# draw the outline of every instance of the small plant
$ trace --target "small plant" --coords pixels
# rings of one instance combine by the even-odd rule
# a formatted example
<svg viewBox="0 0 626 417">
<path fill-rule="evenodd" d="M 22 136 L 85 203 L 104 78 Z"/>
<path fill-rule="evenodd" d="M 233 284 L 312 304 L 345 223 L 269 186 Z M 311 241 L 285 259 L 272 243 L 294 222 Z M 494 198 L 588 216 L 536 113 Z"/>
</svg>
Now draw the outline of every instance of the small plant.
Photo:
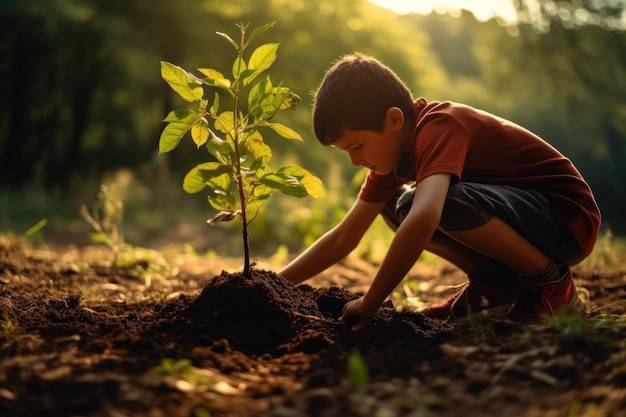
<svg viewBox="0 0 626 417">
<path fill-rule="evenodd" d="M 623 319 L 608 315 L 601 315 L 577 317 L 566 314 L 562 312 L 558 313 L 548 319 L 556 331 L 566 336 L 584 337 L 590 340 L 600 339 L 605 335 L 616 333 L 621 334 L 626 326 L 626 322 Z"/>
<path fill-rule="evenodd" d="M 362 356 L 356 351 L 349 356 L 347 365 L 348 377 L 352 385 L 356 390 L 360 394 L 364 393 L 367 388 L 369 381 L 369 372 L 366 364 Z"/>
<path fill-rule="evenodd" d="M 620 264 L 619 251 L 616 251 L 615 239 L 611 229 L 605 229 L 603 233 L 598 238 L 598 240 L 592 252 L 588 258 L 583 261 L 582 265 L 586 265 L 591 268 L 610 268 Z"/>
<path fill-rule="evenodd" d="M 189 383 L 198 386 L 200 385 L 209 386 L 213 385 L 213 381 L 200 369 L 193 366 L 190 359 L 177 359 L 165 358 L 158 367 L 155 368 L 155 372 L 159 374 L 183 379 Z"/>
<path fill-rule="evenodd" d="M 13 332 L 16 328 L 15 322 L 10 319 L 7 319 L 3 318 L 1 319 L 0 320 L 0 334 L 4 334 Z"/>
<path fill-rule="evenodd" d="M 112 196 L 107 185 L 102 184 L 97 195 L 97 199 L 90 212 L 85 204 L 81 205 L 80 212 L 81 217 L 93 228 L 94 232 L 90 234 L 91 241 L 95 243 L 101 243 L 106 245 L 111 248 L 114 254 L 114 264 L 118 265 L 118 257 L 125 247 L 123 228 L 123 200 Z"/>
<path fill-rule="evenodd" d="M 85 204 L 81 205 L 80 212 L 81 217 L 92 227 L 93 231 L 90 235 L 90 239 L 93 243 L 107 245 L 113 253 L 113 259 L 110 266 L 127 270 L 128 274 L 140 279 L 148 288 L 151 284 L 153 277 L 169 277 L 173 270 L 168 261 L 158 252 L 134 246 L 126 242 L 123 231 L 124 209 L 123 193 L 115 190 L 116 184 L 102 184 L 97 195 L 97 200 L 93 203 L 91 212 Z"/>
<path fill-rule="evenodd" d="M 24 237 L 28 239 L 31 238 L 39 233 L 47 224 L 47 219 L 43 219 L 31 227 L 24 233 Z"/>
<path fill-rule="evenodd" d="M 248 225 L 257 215 L 263 201 L 269 197 L 273 189 L 294 197 L 317 196 L 323 195 L 323 187 L 320 180 L 301 167 L 294 165 L 284 167 L 274 171 L 269 168 L 268 163 L 273 151 L 264 141 L 260 129 L 269 128 L 284 138 L 302 141 L 302 137 L 292 129 L 278 123 L 270 122 L 278 112 L 295 108 L 301 99 L 282 84 L 275 87 L 268 76 L 257 83 L 252 82 L 274 63 L 279 43 L 264 44 L 254 50 L 246 61 L 244 54 L 252 41 L 274 25 L 271 23 L 251 31 L 246 39 L 247 25 L 239 24 L 240 34 L 239 41 L 235 41 L 227 34 L 218 32 L 235 50 L 237 54 L 232 66 L 232 80 L 213 68 L 199 68 L 200 77 L 168 62 L 161 62 L 161 76 L 185 100 L 197 105 L 196 110 L 178 109 L 170 112 L 164 120 L 167 124 L 162 132 L 159 143 L 159 153 L 172 152 L 188 132 L 198 148 L 205 147 L 213 159 L 191 169 L 184 179 L 182 188 L 189 193 L 197 193 L 208 187 L 214 191 L 208 198 L 210 205 L 219 212 L 207 222 L 211 225 L 239 217 L 242 225 L 244 253 L 244 276 L 250 277 L 250 262 L 248 232 Z M 226 110 L 221 109 L 220 92 L 230 97 L 230 107 Z M 205 98 L 205 87 L 215 92 L 212 99 Z M 247 103 L 246 111 L 240 108 Z M 249 92 L 244 98 L 244 88 Z"/>
</svg>

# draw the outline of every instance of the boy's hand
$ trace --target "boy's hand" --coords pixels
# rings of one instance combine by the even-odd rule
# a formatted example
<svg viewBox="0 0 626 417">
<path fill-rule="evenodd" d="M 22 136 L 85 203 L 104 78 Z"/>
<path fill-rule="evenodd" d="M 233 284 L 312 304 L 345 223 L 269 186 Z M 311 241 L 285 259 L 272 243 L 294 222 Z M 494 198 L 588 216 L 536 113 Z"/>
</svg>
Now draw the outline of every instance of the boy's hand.
<svg viewBox="0 0 626 417">
<path fill-rule="evenodd" d="M 369 323 L 372 318 L 376 316 L 379 308 L 373 309 L 365 305 L 363 297 L 358 298 L 345 304 L 342 311 L 342 315 L 339 320 L 341 322 L 356 323 L 352 326 L 352 330 L 359 330 Z"/>
</svg>

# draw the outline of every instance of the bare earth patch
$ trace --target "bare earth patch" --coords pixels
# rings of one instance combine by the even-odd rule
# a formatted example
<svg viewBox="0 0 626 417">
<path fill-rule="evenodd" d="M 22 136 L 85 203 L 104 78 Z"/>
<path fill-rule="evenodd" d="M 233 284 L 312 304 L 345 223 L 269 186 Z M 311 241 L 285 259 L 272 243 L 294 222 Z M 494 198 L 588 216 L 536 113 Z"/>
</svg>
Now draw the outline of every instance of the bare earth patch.
<svg viewBox="0 0 626 417">
<path fill-rule="evenodd" d="M 93 246 L 36 251 L 16 239 L 0 239 L 0 416 L 116 416 L 264 416 L 268 417 L 345 416 L 626 416 L 626 338 L 623 333 L 626 302 L 626 269 L 596 270 L 575 269 L 575 280 L 588 297 L 590 320 L 559 320 L 547 328 L 528 328 L 505 322 L 483 322 L 473 319 L 459 324 L 430 320 L 398 302 L 386 305 L 371 325 L 356 333 L 337 321 L 344 303 L 367 288 L 376 266 L 350 258 L 306 285 L 295 287 L 273 273 L 280 266 L 259 260 L 251 280 L 237 275 L 242 262 L 238 259 L 212 259 L 183 255 L 145 257 L 122 267 L 110 267 L 113 255 L 108 249 Z M 417 267 L 410 276 L 422 284 L 414 296 L 425 304 L 449 296 L 448 286 L 462 282 L 464 276 L 452 268 L 421 270 Z M 365 365 L 356 370 L 347 366 L 358 355 Z M 367 372 L 367 380 L 358 377 L 358 370 Z"/>
</svg>

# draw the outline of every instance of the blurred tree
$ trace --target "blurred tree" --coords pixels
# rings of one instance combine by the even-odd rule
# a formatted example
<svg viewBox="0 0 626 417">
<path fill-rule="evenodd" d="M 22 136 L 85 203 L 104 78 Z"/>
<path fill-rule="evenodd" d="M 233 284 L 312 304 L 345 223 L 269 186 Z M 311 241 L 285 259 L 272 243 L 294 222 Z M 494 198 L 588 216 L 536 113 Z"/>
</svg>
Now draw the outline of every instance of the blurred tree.
<svg viewBox="0 0 626 417">
<path fill-rule="evenodd" d="M 227 4 L 213 0 L 182 0 L 175 3 L 165 1 L 129 0 L 123 3 L 104 0 L 24 0 L 0 3 L 0 23 L 7 29 L 0 34 L 0 52 L 9 58 L 0 65 L 0 89 L 9 92 L 0 98 L 0 142 L 2 173 L 0 185 L 19 187 L 34 181 L 42 183 L 47 189 L 67 185 L 72 176 L 96 177 L 106 170 L 119 166 L 136 166 L 154 155 L 162 119 L 176 99 L 159 77 L 159 61 L 165 60 L 192 68 L 204 65 L 203 54 L 220 55 L 229 45 L 214 36 L 215 31 L 228 31 L 239 21 L 258 25 L 276 20 L 275 40 L 283 41 L 279 54 L 278 77 L 291 85 L 310 103 L 310 92 L 315 88 L 325 69 L 341 55 L 359 49 L 379 56 L 417 85 L 431 70 L 413 65 L 414 61 L 428 59 L 428 47 L 410 29 L 379 24 L 395 16 L 389 11 L 383 18 L 372 11 L 372 6 L 365 0 L 347 0 L 335 1 L 233 0 Z M 288 116 L 293 118 L 297 129 L 309 133 L 309 105 Z M 179 166 L 178 161 L 198 158 L 190 148 L 170 157 L 174 165 Z M 327 157 L 320 152 L 310 153 L 310 147 L 299 154 L 311 156 L 324 167 Z M 387 41 L 398 36 L 413 40 L 411 46 Z"/>
<path fill-rule="evenodd" d="M 590 181 L 608 221 L 625 232 L 626 190 L 622 180 L 626 175 L 626 107 L 626 74 L 623 0 L 515 0 L 520 21 L 516 27 L 503 27 L 498 21 L 478 22 L 467 12 L 456 18 L 434 14 L 398 16 L 365 0 L 177 0 L 129 0 L 122 2 L 106 0 L 17 0 L 0 2 L 0 52 L 5 59 L 0 62 L 0 181 L 0 187 L 21 187 L 37 182 L 50 189 L 67 186 L 74 175 L 97 179 L 115 166 L 136 167 L 154 159 L 163 118 L 177 99 L 159 76 L 159 61 L 164 60 L 192 69 L 210 62 L 204 56 L 220 56 L 229 46 L 213 33 L 230 31 L 238 21 L 257 26 L 272 21 L 278 21 L 268 41 L 281 42 L 273 82 L 283 81 L 303 98 L 303 105 L 282 120 L 305 136 L 304 146 L 293 147 L 276 142 L 277 157 L 305 159 L 300 164 L 323 178 L 332 164 L 334 171 L 352 170 L 349 160 L 320 146 L 312 137 L 309 118 L 311 95 L 327 67 L 342 55 L 357 50 L 379 57 L 404 79 L 416 96 L 467 102 L 519 122 L 545 137 L 572 158 Z M 183 173 L 197 161 L 198 155 L 191 144 L 161 160 Z M 215 68 L 228 73 L 228 68 Z"/>
<path fill-rule="evenodd" d="M 605 30 L 597 26 L 587 26 L 576 29 L 567 29 L 557 23 L 552 23 L 549 36 L 543 35 L 536 41 L 525 40 L 525 59 L 516 61 L 535 73 L 535 80 L 541 80 L 544 90 L 543 97 L 548 97 L 551 108 L 544 107 L 543 117 L 537 113 L 538 129 L 549 132 L 550 137 L 558 138 L 565 153 L 574 160 L 591 184 L 604 214 L 605 222 L 622 234 L 626 229 L 626 220 L 621 213 L 626 212 L 626 185 L 623 180 L 626 176 L 626 94 L 626 58 L 623 52 L 626 47 L 626 33 Z M 551 113 L 559 116 L 550 118 Z"/>
<path fill-rule="evenodd" d="M 573 28 L 570 14 L 561 13 L 549 18 L 548 25 L 541 33 L 535 28 L 536 22 L 519 22 L 519 36 L 511 36 L 495 21 L 479 23 L 466 12 L 459 19 L 448 16 L 412 16 L 408 18 L 415 25 L 427 26 L 430 36 L 438 39 L 436 52 L 440 55 L 450 83 L 440 91 L 440 97 L 469 103 L 515 121 L 537 133 L 553 144 L 574 161 L 591 185 L 603 212 L 605 223 L 621 234 L 626 232 L 626 221 L 620 213 L 626 212 L 626 186 L 622 180 L 626 175 L 626 76 L 626 33 L 602 22 L 612 22 L 617 12 L 612 8 L 606 10 L 606 16 L 598 7 L 594 20 L 581 21 Z M 545 10 L 551 2 L 534 2 Z M 580 2 L 578 16 L 586 5 Z M 564 8 L 565 1 L 558 6 Z"/>
<path fill-rule="evenodd" d="M 626 29 L 626 22 L 624 14 L 626 3 L 622 0 L 513 0 L 514 7 L 517 11 L 517 19 L 520 24 L 527 25 L 539 33 L 549 33 L 553 22 L 558 22 L 566 29 L 574 29 L 586 26 L 596 26 L 608 30 L 616 30 L 620 31 Z"/>
<path fill-rule="evenodd" d="M 89 25 L 90 11 L 70 0 L 52 0 L 48 2 L 4 2 L 0 9 L 0 24 L 5 28 L 0 43 L 3 56 L 11 57 L 2 65 L 2 90 L 8 93 L 2 97 L 2 108 L 7 110 L 0 131 L 1 163 L 3 167 L 3 182 L 13 185 L 20 185 L 22 181 L 38 173 L 46 183 L 67 181 L 67 173 L 77 169 L 80 142 L 87 126 L 87 116 L 98 82 L 100 66 L 97 55 L 92 53 L 92 49 L 98 49 L 102 41 L 101 35 Z M 46 168 L 60 164 L 66 167 L 63 171 Z"/>
<path fill-rule="evenodd" d="M 160 79 L 158 62 L 161 58 L 182 61 L 194 51 L 204 35 L 201 31 L 211 19 L 204 19 L 200 1 L 181 0 L 173 8 L 170 2 L 135 0 L 123 2 L 76 0 L 25 0 L 18 2 L 3 2 L 0 6 L 0 23 L 7 29 L 0 34 L 0 51 L 9 58 L 0 67 L 0 87 L 9 93 L 0 98 L 3 117 L 0 127 L 0 141 L 2 173 L 1 184 L 17 187 L 33 181 L 40 181 L 46 188 L 67 185 L 72 175 L 98 175 L 104 170 L 117 166 L 132 166 L 153 154 L 155 140 L 161 127 L 160 123 L 171 96 Z"/>
</svg>

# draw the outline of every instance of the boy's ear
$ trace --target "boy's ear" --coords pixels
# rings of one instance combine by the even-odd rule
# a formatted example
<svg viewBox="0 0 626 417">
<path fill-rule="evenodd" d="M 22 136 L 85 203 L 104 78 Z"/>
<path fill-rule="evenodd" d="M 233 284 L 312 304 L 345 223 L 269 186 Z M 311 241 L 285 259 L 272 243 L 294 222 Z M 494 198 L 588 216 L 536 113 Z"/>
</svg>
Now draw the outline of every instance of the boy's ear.
<svg viewBox="0 0 626 417">
<path fill-rule="evenodd" d="M 404 114 L 400 108 L 396 107 L 392 107 L 387 110 L 386 117 L 386 124 L 391 128 L 396 131 L 400 130 L 404 127 L 405 119 Z"/>
</svg>

